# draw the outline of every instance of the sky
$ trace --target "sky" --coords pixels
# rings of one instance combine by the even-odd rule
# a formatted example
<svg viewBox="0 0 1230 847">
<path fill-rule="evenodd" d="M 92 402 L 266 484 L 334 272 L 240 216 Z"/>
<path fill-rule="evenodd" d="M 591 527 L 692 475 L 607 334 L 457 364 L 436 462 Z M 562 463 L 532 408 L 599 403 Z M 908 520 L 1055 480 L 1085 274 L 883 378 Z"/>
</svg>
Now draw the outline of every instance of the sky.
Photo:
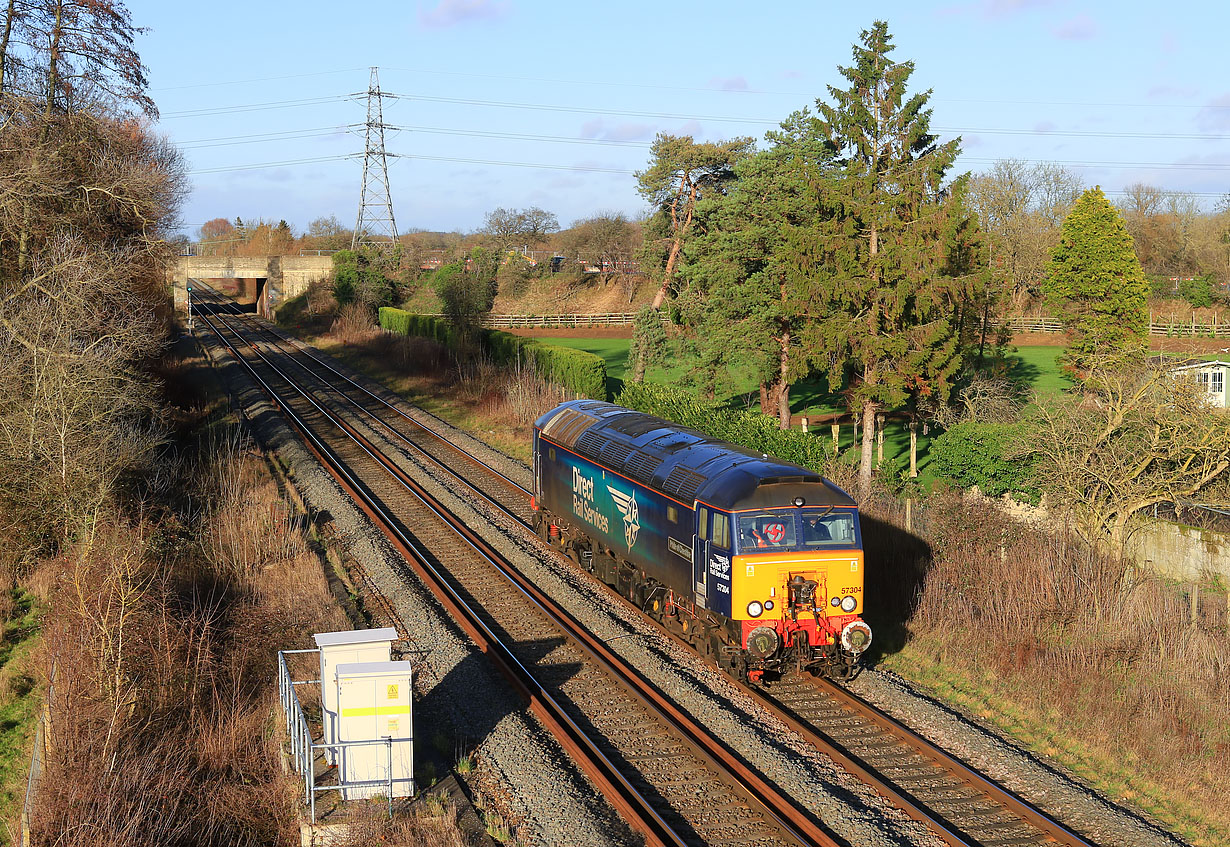
<svg viewBox="0 0 1230 847">
<path fill-rule="evenodd" d="M 135 45 L 149 69 L 150 89 L 162 115 L 155 127 L 184 150 L 193 188 L 181 215 L 186 235 L 211 218 L 287 220 L 298 233 L 330 214 L 350 228 L 358 217 L 370 70 L 377 66 L 383 102 L 389 180 L 398 230 L 475 231 L 491 209 L 536 206 L 555 213 L 563 226 L 604 211 L 637 216 L 645 210 L 633 173 L 645 166 L 655 133 L 687 134 L 708 141 L 748 135 L 760 139 L 780 121 L 845 83 L 837 68 L 851 63 L 851 47 L 876 19 L 888 21 L 896 61 L 914 61 L 910 92 L 931 89 L 932 129 L 943 141 L 960 136 L 962 152 L 953 173 L 980 172 L 1003 158 L 1060 163 L 1113 196 L 1135 182 L 1195 194 L 1207 209 L 1230 190 L 1230 74 L 1226 74 L 1224 36 L 1230 13 L 1222 0 L 1105 0 L 955 0 L 900 2 L 624 0 L 614 3 L 476 0 L 262 3 L 221 0 L 208 4 L 129 0 L 133 22 L 148 29 Z"/>
</svg>

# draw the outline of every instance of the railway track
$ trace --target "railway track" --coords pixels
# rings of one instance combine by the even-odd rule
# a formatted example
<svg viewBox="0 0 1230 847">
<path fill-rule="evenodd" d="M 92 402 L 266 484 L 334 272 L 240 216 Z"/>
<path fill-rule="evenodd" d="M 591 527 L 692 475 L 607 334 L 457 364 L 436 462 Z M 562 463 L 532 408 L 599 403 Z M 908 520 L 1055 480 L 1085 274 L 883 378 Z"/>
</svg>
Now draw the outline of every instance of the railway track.
<svg viewBox="0 0 1230 847">
<path fill-rule="evenodd" d="M 830 756 L 948 844 L 988 847 L 1025 847 L 1055 844 L 1087 847 L 1092 843 L 839 686 L 809 677 L 790 677 L 767 687 L 743 687 L 815 748 Z M 310 354 L 314 374 L 357 409 L 377 404 L 366 412 L 390 430 L 399 422 L 411 424 L 412 438 L 401 432 L 395 436 L 528 530 L 528 490 L 453 445 L 447 438 L 396 409 L 393 404 L 352 380 L 317 354 Z M 288 357 L 298 359 L 305 352 L 280 335 L 263 329 Z M 667 635 L 680 641 L 677 632 L 658 626 Z M 343 385 L 335 387 L 330 382 L 339 378 Z"/>
<path fill-rule="evenodd" d="M 202 314 L 202 322 L 240 360 L 343 487 L 357 500 L 481 649 L 496 658 L 501 670 L 629 824 L 651 844 L 835 845 L 840 843 L 787 797 L 730 754 L 719 741 L 675 707 L 608 648 L 524 578 L 493 548 L 388 457 L 360 426 L 347 421 L 286 374 L 221 315 Z"/>
</svg>

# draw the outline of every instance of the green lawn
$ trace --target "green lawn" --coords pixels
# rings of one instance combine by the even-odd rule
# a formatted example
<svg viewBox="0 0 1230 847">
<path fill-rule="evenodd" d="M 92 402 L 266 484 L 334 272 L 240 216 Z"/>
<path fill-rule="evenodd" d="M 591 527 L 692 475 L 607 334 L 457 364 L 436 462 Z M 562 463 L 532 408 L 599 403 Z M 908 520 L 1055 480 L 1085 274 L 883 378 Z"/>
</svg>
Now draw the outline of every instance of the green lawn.
<svg viewBox="0 0 1230 847">
<path fill-rule="evenodd" d="M 1071 381 L 1060 369 L 1056 361 L 1065 348 L 1054 346 L 1024 346 L 1008 357 L 1010 363 L 1009 376 L 1018 382 L 1045 393 L 1061 391 L 1071 386 Z M 542 337 L 544 343 L 588 351 L 599 356 L 606 362 L 608 378 L 621 382 L 626 378 L 630 340 L 623 338 L 568 338 Z M 791 390 L 791 410 L 796 414 L 814 415 L 840 411 L 844 408 L 839 394 L 832 392 L 822 375 L 795 383 Z M 651 368 L 647 375 L 647 381 L 662 383 L 677 383 L 685 371 L 681 365 Z M 736 392 L 728 399 L 737 403 L 757 388 L 756 383 L 750 376 L 732 378 Z"/>
<path fill-rule="evenodd" d="M 1024 346 L 1009 356 L 1009 376 L 1020 383 L 1044 393 L 1060 392 L 1073 384 L 1061 371 L 1056 361 L 1065 348 L 1054 346 Z M 613 338 L 566 338 L 544 337 L 543 342 L 594 353 L 606 362 L 609 388 L 613 396 L 617 395 L 627 374 L 629 339 Z M 844 411 L 841 395 L 831 391 L 824 376 L 816 376 L 795 384 L 791 387 L 791 409 L 794 414 L 813 418 Z M 884 452 L 886 459 L 908 461 L 909 433 L 904 421 L 890 420 L 886 423 Z M 733 406 L 755 405 L 757 385 L 751 376 L 731 379 L 736 391 L 728 399 Z M 647 382 L 678 384 L 685 370 L 679 364 L 668 367 L 653 367 L 647 374 Z M 928 479 L 928 449 L 934 430 L 924 433 L 921 426 L 918 432 L 918 463 L 920 475 L 925 483 Z M 847 423 L 840 429 L 839 448 L 843 453 L 855 445 L 853 428 Z M 812 425 L 817 436 L 827 440 L 832 437 L 829 424 Z"/>
<path fill-rule="evenodd" d="M 37 640 L 40 613 L 38 605 L 32 596 L 19 589 L 12 592 L 16 616 L 4 623 L 0 635 L 0 820 L 12 819 L 24 799 L 25 782 L 41 696 L 35 681 L 28 673 L 27 658 Z"/>
</svg>

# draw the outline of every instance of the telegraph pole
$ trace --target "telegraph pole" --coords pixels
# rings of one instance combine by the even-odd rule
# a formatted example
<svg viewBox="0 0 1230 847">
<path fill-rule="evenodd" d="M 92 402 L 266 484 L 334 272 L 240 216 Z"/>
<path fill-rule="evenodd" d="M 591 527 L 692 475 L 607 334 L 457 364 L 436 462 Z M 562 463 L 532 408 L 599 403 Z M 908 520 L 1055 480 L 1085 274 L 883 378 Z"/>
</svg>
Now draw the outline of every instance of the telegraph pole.
<svg viewBox="0 0 1230 847">
<path fill-rule="evenodd" d="M 396 99 L 396 95 L 382 92 L 379 85 L 377 68 L 372 66 L 367 94 L 367 119 L 365 127 L 365 147 L 362 184 L 358 217 L 352 240 L 352 249 L 368 244 L 384 248 L 396 244 L 398 236 L 390 193 L 384 135 L 386 125 L 383 121 L 383 98 Z M 389 241 L 385 243 L 379 236 L 387 237 Z"/>
</svg>

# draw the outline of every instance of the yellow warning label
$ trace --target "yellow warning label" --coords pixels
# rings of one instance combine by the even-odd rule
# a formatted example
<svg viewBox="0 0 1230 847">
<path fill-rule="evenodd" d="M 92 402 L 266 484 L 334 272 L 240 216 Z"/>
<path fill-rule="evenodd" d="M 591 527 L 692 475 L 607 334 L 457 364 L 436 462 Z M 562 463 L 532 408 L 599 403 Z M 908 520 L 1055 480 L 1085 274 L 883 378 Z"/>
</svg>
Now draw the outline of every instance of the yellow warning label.
<svg viewBox="0 0 1230 847">
<path fill-rule="evenodd" d="M 394 700 L 398 698 L 398 684 L 387 685 L 387 699 Z"/>
</svg>

